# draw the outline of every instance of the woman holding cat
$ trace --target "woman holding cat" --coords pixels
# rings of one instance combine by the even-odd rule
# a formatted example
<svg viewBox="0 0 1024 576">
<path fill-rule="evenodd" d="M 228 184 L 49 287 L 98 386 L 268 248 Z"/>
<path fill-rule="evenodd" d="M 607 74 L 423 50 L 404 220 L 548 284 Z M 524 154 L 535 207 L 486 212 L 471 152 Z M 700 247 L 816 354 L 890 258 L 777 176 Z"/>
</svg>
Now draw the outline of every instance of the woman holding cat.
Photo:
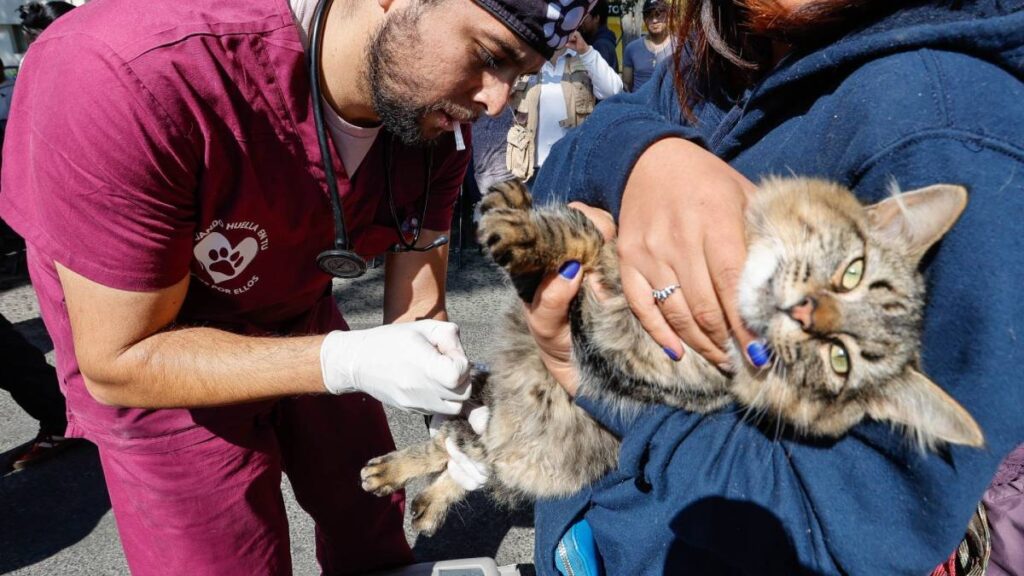
<svg viewBox="0 0 1024 576">
<path fill-rule="evenodd" d="M 617 216 L 624 289 L 634 311 L 671 361 L 682 354 L 681 340 L 716 364 L 728 361 L 723 349 L 730 333 L 755 365 L 766 354 L 744 330 L 735 309 L 739 273 L 745 260 L 743 214 L 753 183 L 769 175 L 797 174 L 835 179 L 869 203 L 886 197 L 894 180 L 904 190 L 945 182 L 967 186 L 971 199 L 958 224 L 923 262 L 930 296 L 924 319 L 922 367 L 978 420 L 988 445 L 982 450 L 951 446 L 937 455 L 918 452 L 887 426 L 868 421 L 833 443 L 793 438 L 727 411 L 705 416 L 655 406 L 627 422 L 585 396 L 576 401 L 623 439 L 619 467 L 596 485 L 572 498 L 537 505 L 537 570 L 553 575 L 556 544 L 572 523 L 587 518 L 608 574 L 665 573 L 928 573 L 954 549 L 1001 458 L 1024 438 L 1024 389 L 1016 375 L 1022 348 L 1017 339 L 1024 329 L 1024 303 L 1014 292 L 1024 274 L 1024 250 L 1017 227 L 1024 214 L 1024 84 L 1024 2 L 989 0 L 899 3 L 863 0 L 692 0 L 676 22 L 676 38 L 686 47 L 673 67 L 665 66 L 642 91 L 604 103 L 581 128 L 554 148 L 534 187 L 535 196 L 585 202 Z M 565 310 L 580 281 L 571 264 L 545 283 L 527 314 L 553 374 L 572 392 Z M 660 304 L 651 292 L 678 285 Z"/>
</svg>

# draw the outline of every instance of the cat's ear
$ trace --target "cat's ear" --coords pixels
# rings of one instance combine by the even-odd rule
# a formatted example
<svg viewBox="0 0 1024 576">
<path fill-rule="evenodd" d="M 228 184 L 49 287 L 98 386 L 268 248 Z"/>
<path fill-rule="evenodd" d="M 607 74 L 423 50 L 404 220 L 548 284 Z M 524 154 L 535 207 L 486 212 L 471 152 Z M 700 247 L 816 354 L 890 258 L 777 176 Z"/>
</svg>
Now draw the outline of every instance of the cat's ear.
<svg viewBox="0 0 1024 576">
<path fill-rule="evenodd" d="M 870 401 L 866 412 L 876 420 L 886 420 L 906 427 L 915 436 L 921 448 L 933 448 L 937 441 L 974 447 L 982 447 L 984 443 L 983 433 L 973 417 L 955 400 L 925 375 L 913 368 L 908 368 L 904 375 L 896 379 L 885 388 L 880 396 Z"/>
<path fill-rule="evenodd" d="M 967 191 L 964 187 L 950 184 L 938 184 L 923 188 L 897 194 L 867 208 L 867 212 L 874 228 L 886 238 L 905 247 L 916 264 L 932 245 L 940 239 L 954 224 L 967 205 Z"/>
</svg>

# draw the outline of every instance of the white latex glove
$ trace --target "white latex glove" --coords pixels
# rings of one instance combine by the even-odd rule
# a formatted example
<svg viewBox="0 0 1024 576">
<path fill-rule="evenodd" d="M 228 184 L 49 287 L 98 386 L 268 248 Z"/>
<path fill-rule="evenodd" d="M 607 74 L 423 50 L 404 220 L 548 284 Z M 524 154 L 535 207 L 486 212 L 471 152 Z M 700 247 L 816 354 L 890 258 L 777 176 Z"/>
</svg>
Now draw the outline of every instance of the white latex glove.
<svg viewBox="0 0 1024 576">
<path fill-rule="evenodd" d="M 489 407 L 480 405 L 482 406 L 474 406 L 468 413 L 467 418 L 472 428 L 477 435 L 482 435 L 487 426 L 489 419 Z"/>
<path fill-rule="evenodd" d="M 465 490 L 474 491 L 485 485 L 489 477 L 486 466 L 474 460 L 460 450 L 451 437 L 445 439 L 445 447 L 449 457 L 447 471 L 450 477 Z M 463 410 L 474 432 L 479 435 L 485 430 L 489 417 L 489 408 L 481 405 L 474 405 L 470 408 L 468 403 Z M 448 416 L 436 415 L 431 418 L 428 428 L 431 437 L 435 436 L 443 423 L 448 420 Z"/>
<path fill-rule="evenodd" d="M 478 435 L 482 435 L 489 419 L 489 407 L 474 402 L 466 402 L 463 406 L 460 415 L 464 416 L 469 423 L 474 432 Z M 438 432 L 443 424 L 451 418 L 448 415 L 436 414 L 430 418 L 428 425 L 428 433 L 432 439 Z"/>
<path fill-rule="evenodd" d="M 482 464 L 472 459 L 458 448 L 452 438 L 448 436 L 445 440 L 445 446 L 449 456 L 447 467 L 448 474 L 459 486 L 468 491 L 474 491 L 486 484 L 488 477 L 487 468 Z"/>
<path fill-rule="evenodd" d="M 333 331 L 326 336 L 320 350 L 321 369 L 325 388 L 333 394 L 362 391 L 385 403 L 404 410 L 427 414 L 458 414 L 470 393 L 469 364 L 459 339 L 458 328 L 455 324 L 432 320 L 422 320 L 417 322 L 394 324 L 358 331 Z"/>
</svg>

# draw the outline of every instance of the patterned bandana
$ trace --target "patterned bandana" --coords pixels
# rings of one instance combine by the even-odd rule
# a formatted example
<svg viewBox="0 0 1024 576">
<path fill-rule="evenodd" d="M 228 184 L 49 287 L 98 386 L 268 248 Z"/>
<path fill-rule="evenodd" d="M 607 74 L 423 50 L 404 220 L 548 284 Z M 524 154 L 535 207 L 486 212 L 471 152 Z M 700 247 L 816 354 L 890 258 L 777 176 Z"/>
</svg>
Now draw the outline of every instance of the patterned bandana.
<svg viewBox="0 0 1024 576">
<path fill-rule="evenodd" d="M 547 59 L 551 58 L 556 51 L 566 45 L 569 37 L 580 25 L 584 17 L 596 4 L 597 0 L 474 0 L 490 12 Z"/>
</svg>

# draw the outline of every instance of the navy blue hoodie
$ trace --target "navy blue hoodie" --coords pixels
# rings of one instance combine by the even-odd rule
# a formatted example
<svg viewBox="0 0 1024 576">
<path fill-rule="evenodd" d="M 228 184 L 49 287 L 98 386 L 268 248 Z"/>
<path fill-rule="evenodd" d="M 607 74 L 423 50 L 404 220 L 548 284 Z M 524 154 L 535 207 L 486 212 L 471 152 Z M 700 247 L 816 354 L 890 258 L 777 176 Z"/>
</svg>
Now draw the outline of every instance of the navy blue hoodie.
<svg viewBox="0 0 1024 576">
<path fill-rule="evenodd" d="M 901 11 L 877 17 L 821 49 L 791 54 L 736 102 L 710 101 L 696 107 L 697 123 L 684 121 L 666 65 L 640 92 L 611 99 L 553 149 L 533 189 L 538 199 L 583 200 L 617 214 L 624 183 L 638 156 L 655 140 L 675 136 L 696 140 L 755 182 L 765 176 L 794 174 L 830 178 L 851 187 L 866 203 L 883 199 L 893 178 L 905 190 L 942 182 L 965 184 L 971 197 L 964 215 L 923 264 L 929 291 L 923 339 L 923 368 L 976 418 L 987 438 L 984 450 L 952 447 L 940 454 L 920 455 L 889 426 L 868 420 L 834 443 L 774 439 L 729 410 L 706 416 L 655 406 L 628 423 L 583 396 L 578 402 L 623 439 L 619 468 L 576 497 L 538 503 L 536 517 L 536 562 L 539 575 L 554 574 L 555 543 L 573 520 L 585 515 L 592 526 L 609 574 L 927 574 L 953 551 L 1001 458 L 1024 440 L 1024 296 L 1024 1 L 982 0 L 926 4 L 905 2 Z"/>
</svg>

